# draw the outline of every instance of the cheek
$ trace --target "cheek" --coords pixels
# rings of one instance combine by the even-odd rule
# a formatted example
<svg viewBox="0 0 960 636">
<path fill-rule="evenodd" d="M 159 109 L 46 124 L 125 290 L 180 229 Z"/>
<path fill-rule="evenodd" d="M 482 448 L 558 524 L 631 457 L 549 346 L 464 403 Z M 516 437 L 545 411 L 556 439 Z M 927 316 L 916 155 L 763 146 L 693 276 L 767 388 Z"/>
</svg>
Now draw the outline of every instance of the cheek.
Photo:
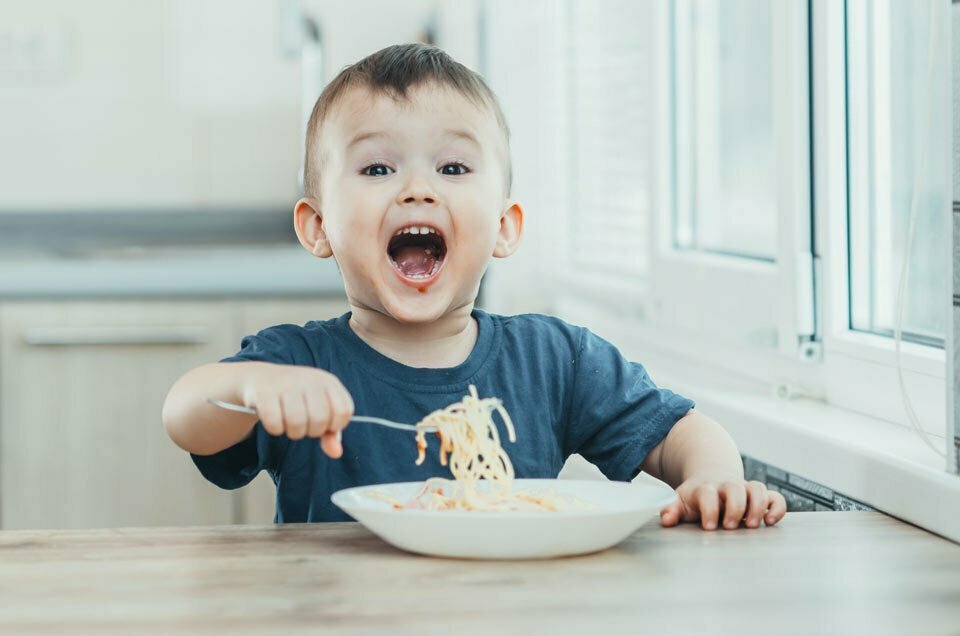
<svg viewBox="0 0 960 636">
<path fill-rule="evenodd" d="M 355 226 L 351 227 L 344 227 L 342 232 L 338 235 L 333 243 L 333 248 L 342 263 L 349 263 L 352 269 L 364 269 L 378 266 L 381 255 L 381 247 L 377 239 L 377 233 L 375 229 Z"/>
<path fill-rule="evenodd" d="M 478 240 L 484 243 L 487 247 L 492 248 L 498 238 L 500 227 L 500 215 L 503 202 L 499 197 L 491 197 L 486 203 L 481 211 L 479 211 L 476 222 L 476 229 Z"/>
<path fill-rule="evenodd" d="M 351 252 L 350 258 L 357 261 L 359 256 L 352 253 L 359 252 L 369 254 L 370 249 L 379 249 L 379 236 L 382 214 L 378 214 L 374 208 L 364 202 L 360 196 L 352 198 L 348 196 L 339 198 L 335 205 L 331 201 L 331 205 L 335 210 L 335 219 L 327 231 L 334 248 Z"/>
<path fill-rule="evenodd" d="M 453 213 L 453 219 L 458 235 L 458 241 L 468 245 L 474 242 L 483 243 L 494 240 L 499 228 L 500 211 L 505 201 L 490 183 L 484 183 L 473 189 L 456 192 L 457 196 L 449 198 L 449 205 Z"/>
<path fill-rule="evenodd" d="M 491 257 L 496 243 L 499 224 L 496 218 L 487 210 L 481 217 L 473 217 L 469 223 L 465 223 L 457 228 L 457 236 L 455 248 L 461 254 L 468 257 L 472 263 L 482 263 Z"/>
</svg>

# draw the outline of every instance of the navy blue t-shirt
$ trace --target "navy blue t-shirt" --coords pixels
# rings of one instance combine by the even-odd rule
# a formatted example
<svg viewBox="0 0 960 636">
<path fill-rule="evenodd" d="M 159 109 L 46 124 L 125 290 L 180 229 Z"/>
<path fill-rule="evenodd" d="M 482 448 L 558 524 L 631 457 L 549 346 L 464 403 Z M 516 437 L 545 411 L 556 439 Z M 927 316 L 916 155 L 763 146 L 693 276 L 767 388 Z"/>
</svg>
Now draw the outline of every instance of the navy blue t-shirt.
<svg viewBox="0 0 960 636">
<path fill-rule="evenodd" d="M 475 309 L 472 314 L 479 326 L 477 342 L 468 358 L 455 368 L 410 368 L 377 352 L 355 334 L 349 324 L 350 313 L 331 320 L 273 326 L 243 339 L 240 352 L 222 362 L 257 361 L 322 368 L 336 375 L 354 399 L 355 413 L 415 424 L 429 413 L 462 399 L 474 383 L 480 397 L 500 397 L 516 428 L 516 443 L 509 442 L 501 426 L 501 441 L 514 467 L 517 478 L 556 478 L 568 456 L 577 452 L 594 464 L 611 480 L 627 481 L 635 477 L 645 456 L 694 405 L 689 399 L 656 387 L 642 365 L 625 359 L 614 346 L 588 330 L 545 315 L 500 316 Z M 266 469 L 277 486 L 276 523 L 351 520 L 329 500 L 333 492 L 348 487 L 402 481 L 418 481 L 435 476 L 451 477 L 449 469 L 439 463 L 437 439 L 429 438 L 425 463 L 416 467 L 417 447 L 412 433 L 361 423 L 350 424 L 342 433 L 343 457 L 333 460 L 323 453 L 316 438 L 297 440 L 269 435 L 258 421 L 251 437 L 212 456 L 191 456 L 203 476 L 224 489 L 240 488 Z"/>
</svg>

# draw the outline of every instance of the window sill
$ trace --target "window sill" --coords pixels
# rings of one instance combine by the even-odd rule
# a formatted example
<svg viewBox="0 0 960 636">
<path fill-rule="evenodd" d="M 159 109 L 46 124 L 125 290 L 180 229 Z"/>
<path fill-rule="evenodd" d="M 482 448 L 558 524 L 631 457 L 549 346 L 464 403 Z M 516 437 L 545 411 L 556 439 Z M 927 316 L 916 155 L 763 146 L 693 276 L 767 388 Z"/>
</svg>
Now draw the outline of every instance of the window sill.
<svg viewBox="0 0 960 636">
<path fill-rule="evenodd" d="M 902 426 L 808 399 L 782 399 L 751 387 L 720 380 L 690 379 L 689 374 L 673 373 L 668 362 L 653 359 L 648 355 L 643 361 L 646 367 L 654 370 L 657 384 L 688 396 L 697 402 L 697 408 L 718 421 L 734 438 L 741 453 L 830 487 L 886 513 L 960 543 L 960 476 L 946 472 L 943 459 L 931 451 L 913 431 Z"/>
<path fill-rule="evenodd" d="M 732 435 L 741 454 L 825 486 L 876 509 L 960 543 L 960 476 L 946 471 L 946 460 L 935 453 L 908 427 L 814 399 L 781 399 L 774 394 L 774 383 L 783 376 L 776 365 L 751 353 L 750 347 L 723 349 L 723 365 L 717 364 L 716 354 L 697 339 L 685 344 L 669 337 L 659 337 L 656 329 L 599 307 L 561 296 L 558 315 L 573 323 L 585 326 L 616 344 L 626 358 L 642 362 L 656 384 L 694 399 L 698 409 L 715 419 Z M 930 438 L 937 447 L 946 448 L 943 435 Z M 876 404 L 884 403 L 883 388 L 876 389 Z"/>
</svg>

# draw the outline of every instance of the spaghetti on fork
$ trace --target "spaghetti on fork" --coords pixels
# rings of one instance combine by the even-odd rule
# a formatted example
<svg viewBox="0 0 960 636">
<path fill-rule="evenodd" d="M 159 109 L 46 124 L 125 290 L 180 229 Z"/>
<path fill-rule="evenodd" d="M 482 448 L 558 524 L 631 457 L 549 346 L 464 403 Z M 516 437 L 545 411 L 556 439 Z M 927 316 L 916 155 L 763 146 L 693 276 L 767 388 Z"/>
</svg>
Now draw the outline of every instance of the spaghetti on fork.
<svg viewBox="0 0 960 636">
<path fill-rule="evenodd" d="M 515 442 L 516 434 L 511 418 L 498 398 L 479 398 L 476 387 L 469 385 L 470 394 L 458 402 L 433 412 L 417 423 L 418 466 L 423 463 L 427 449 L 426 428 L 435 428 L 440 441 L 440 460 L 442 465 L 449 466 L 454 479 L 430 478 L 408 503 L 401 503 L 388 499 L 396 508 L 412 508 L 432 510 L 468 510 L 501 511 L 530 510 L 550 511 L 562 508 L 562 502 L 554 497 L 513 491 L 514 469 L 500 442 L 500 436 L 492 416 L 494 412 L 499 413 L 505 425 L 510 442 Z M 486 487 L 478 488 L 479 480 L 486 480 Z"/>
</svg>

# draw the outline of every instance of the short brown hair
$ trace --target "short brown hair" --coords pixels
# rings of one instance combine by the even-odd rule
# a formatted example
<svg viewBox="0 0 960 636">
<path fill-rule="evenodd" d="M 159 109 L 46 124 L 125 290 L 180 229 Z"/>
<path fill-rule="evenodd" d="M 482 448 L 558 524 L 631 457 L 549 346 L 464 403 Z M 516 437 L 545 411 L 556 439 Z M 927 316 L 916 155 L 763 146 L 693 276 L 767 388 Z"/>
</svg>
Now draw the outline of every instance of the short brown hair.
<svg viewBox="0 0 960 636">
<path fill-rule="evenodd" d="M 405 99 L 409 89 L 431 82 L 451 88 L 480 106 L 491 109 L 504 135 L 506 150 L 506 194 L 510 193 L 512 182 L 512 171 L 509 153 L 509 128 L 495 95 L 480 75 L 455 60 L 438 47 L 415 43 L 386 47 L 343 69 L 324 89 L 315 104 L 307 126 L 304 168 L 304 191 L 307 196 L 319 196 L 319 173 L 315 149 L 321 124 L 337 100 L 351 88 L 364 87 L 378 94 L 385 94 L 397 99 Z"/>
</svg>

